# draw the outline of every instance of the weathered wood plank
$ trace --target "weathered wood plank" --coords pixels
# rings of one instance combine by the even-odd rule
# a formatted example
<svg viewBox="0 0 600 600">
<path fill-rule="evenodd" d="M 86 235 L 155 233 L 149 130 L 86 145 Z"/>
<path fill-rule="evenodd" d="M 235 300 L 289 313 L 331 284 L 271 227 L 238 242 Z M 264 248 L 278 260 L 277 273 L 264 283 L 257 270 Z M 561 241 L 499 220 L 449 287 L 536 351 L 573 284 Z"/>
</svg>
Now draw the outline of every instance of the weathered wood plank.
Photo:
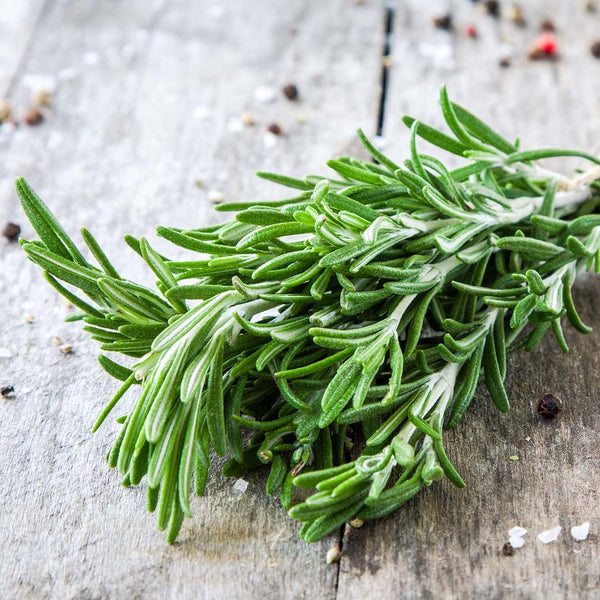
<svg viewBox="0 0 600 600">
<path fill-rule="evenodd" d="M 104 3 L 50 1 L 13 93 L 15 103 L 28 101 L 21 77 L 30 72 L 60 77 L 53 107 L 39 128 L 20 128 L 0 150 L 0 215 L 23 222 L 25 238 L 33 235 L 17 205 L 11 179 L 18 174 L 26 176 L 71 231 L 81 224 L 93 229 L 118 267 L 133 278 L 151 279 L 119 240 L 124 233 L 150 234 L 154 224 L 204 223 L 215 218 L 206 197 L 206 189 L 217 188 L 229 197 L 282 193 L 249 175 L 254 169 L 275 169 L 303 176 L 348 143 L 359 124 L 372 131 L 375 124 L 383 14 L 377 2 L 361 6 L 338 0 L 326 3 L 271 1 L 184 2 Z M 95 364 L 96 347 L 75 326 L 60 322 L 68 312 L 15 245 L 0 244 L 0 291 L 4 321 L 2 346 L 13 356 L 0 359 L 1 381 L 16 386 L 15 396 L 0 403 L 0 475 L 4 491 L 0 496 L 0 534 L 4 540 L 0 574 L 0 597 L 39 598 L 329 598 L 334 595 L 336 567 L 324 565 L 324 554 L 329 542 L 308 546 L 297 539 L 297 525 L 263 492 L 263 477 L 253 477 L 244 496 L 232 492 L 232 483 L 213 473 L 206 496 L 193 502 L 194 518 L 184 526 L 178 544 L 169 548 L 145 509 L 145 491 L 120 488 L 117 474 L 107 469 L 102 457 L 117 427 L 109 424 L 93 437 L 88 431 L 99 409 L 115 387 Z M 287 135 L 270 147 L 264 143 L 264 128 L 272 121 L 280 122 Z M 281 95 L 280 87 L 291 80 L 299 86 L 302 101 L 292 104 Z M 229 123 L 243 112 L 253 113 L 257 126 L 240 131 Z M 260 104 L 253 95 L 260 85 L 275 88 L 276 100 Z M 75 345 L 72 355 L 62 355 L 51 341 L 54 335 Z M 295 112 L 307 113 L 306 124 L 295 121 Z M 32 325 L 23 323 L 24 312 L 36 316 Z M 203 179 L 205 190 L 196 189 L 195 179 Z"/>
<path fill-rule="evenodd" d="M 578 284 L 576 300 L 586 321 L 595 326 L 596 332 L 586 337 L 569 332 L 570 355 L 564 356 L 550 338 L 534 354 L 513 356 L 509 363 L 507 386 L 513 408 L 508 415 L 500 415 L 482 391 L 459 428 L 446 434 L 449 455 L 467 483 L 467 490 L 458 490 L 445 481 L 432 487 L 394 516 L 349 532 L 345 537 L 338 592 L 340 598 L 390 597 L 417 598 L 596 598 L 600 592 L 598 458 L 600 422 L 597 365 L 600 319 L 595 309 L 600 282 L 592 276 Z M 421 2 L 399 2 L 393 48 L 397 65 L 392 69 L 384 134 L 393 157 L 400 160 L 407 155 L 408 136 L 399 119 L 404 111 L 439 127 L 442 123 L 436 101 L 438 88 L 446 82 L 454 99 L 471 109 L 508 136 L 521 135 L 524 147 L 539 145 L 575 147 L 598 152 L 597 138 L 600 122 L 597 100 L 600 89 L 599 66 L 589 54 L 589 45 L 598 32 L 598 15 L 585 15 L 577 2 L 523 2 L 528 25 L 526 29 L 478 15 L 476 6 L 458 1 L 425 9 Z M 561 58 L 557 63 L 530 62 L 525 55 L 542 19 L 549 16 L 556 22 Z M 548 391 L 561 397 L 566 408 L 556 422 L 542 422 L 536 414 L 537 399 Z M 526 544 L 511 557 L 502 556 L 501 548 L 508 539 L 507 531 L 516 524 L 527 528 Z M 450 9 L 457 29 L 451 34 L 432 29 L 431 15 Z M 593 534 L 586 542 L 573 542 L 568 529 L 584 521 L 590 521 Z M 536 534 L 558 524 L 564 528 L 558 541 L 545 546 L 536 540 Z M 508 51 L 502 44 L 506 38 L 513 38 L 515 56 L 509 69 L 499 69 L 498 60 Z M 462 26 L 474 20 L 481 34 L 477 41 L 463 37 Z M 446 55 L 439 45 L 449 46 Z M 553 162 L 561 166 L 578 163 Z M 508 460 L 514 454 L 521 460 Z"/>
</svg>

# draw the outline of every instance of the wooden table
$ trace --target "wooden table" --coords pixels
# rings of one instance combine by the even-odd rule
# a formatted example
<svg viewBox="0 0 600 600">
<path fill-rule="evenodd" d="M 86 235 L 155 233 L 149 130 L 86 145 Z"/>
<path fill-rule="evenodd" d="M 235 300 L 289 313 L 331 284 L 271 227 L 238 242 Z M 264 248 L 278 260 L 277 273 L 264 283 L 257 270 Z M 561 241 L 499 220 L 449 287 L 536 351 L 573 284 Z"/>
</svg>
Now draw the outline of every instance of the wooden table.
<svg viewBox="0 0 600 600">
<path fill-rule="evenodd" d="M 510 136 L 521 135 L 524 147 L 549 144 L 600 151 L 600 62 L 590 55 L 589 46 L 600 33 L 600 13 L 586 14 L 580 1 L 538 0 L 523 3 L 527 27 L 487 16 L 469 0 L 439 4 L 400 0 L 387 8 L 376 0 L 166 1 L 0 0 L 0 94 L 9 97 L 19 118 L 28 106 L 30 87 L 57 87 L 42 125 L 0 131 L 0 220 L 21 222 L 26 239 L 34 235 L 18 205 L 12 182 L 16 175 L 26 176 L 72 233 L 82 224 L 92 229 L 117 264 L 130 276 L 150 282 L 141 264 L 119 241 L 124 233 L 149 234 L 156 223 L 185 226 L 216 221 L 206 192 L 217 189 L 228 198 L 274 198 L 280 191 L 252 176 L 258 168 L 299 176 L 322 170 L 327 157 L 356 152 L 355 127 L 383 135 L 389 152 L 400 160 L 406 156 L 408 135 L 399 118 L 407 112 L 438 126 L 437 91 L 445 81 L 452 96 Z M 69 311 L 15 244 L 0 242 L 0 295 L 3 321 L 0 360 L 0 383 L 14 385 L 15 395 L 0 400 L 0 539 L 0 598 L 227 598 L 306 599 L 427 598 L 600 598 L 599 379 L 597 372 L 600 336 L 567 334 L 572 353 L 563 356 L 550 339 L 536 353 L 511 357 L 507 386 L 513 409 L 500 416 L 482 390 L 461 426 L 447 435 L 447 450 L 469 486 L 462 491 L 445 481 L 433 486 L 392 517 L 307 545 L 297 539 L 298 526 L 263 492 L 263 475 L 248 477 L 249 487 L 242 495 L 217 473 L 212 474 L 207 495 L 193 501 L 194 518 L 186 523 L 176 545 L 168 546 L 145 510 L 145 491 L 120 487 L 118 474 L 109 470 L 102 458 L 117 428 L 112 422 L 92 437 L 89 427 L 115 386 L 95 363 L 96 348 L 76 326 L 61 322 Z M 545 16 L 554 20 L 561 49 L 558 62 L 527 60 L 527 49 Z M 578 284 L 576 299 L 587 322 L 598 327 L 600 280 L 589 278 Z M 561 396 L 566 408 L 556 422 L 541 422 L 534 411 L 537 398 L 547 391 Z M 526 545 L 509 558 L 500 551 L 514 525 L 527 527 Z M 451 10 L 455 31 L 435 30 L 430 17 Z M 559 541 L 544 546 L 535 534 L 556 525 L 564 527 Z M 586 542 L 573 542 L 569 528 L 590 520 L 592 533 Z M 344 550 L 339 564 L 325 564 L 325 552 L 339 541 Z M 291 103 L 280 91 L 288 81 L 297 84 L 301 99 Z M 286 133 L 280 138 L 265 136 L 265 128 L 276 121 Z M 63 355 L 53 343 L 54 336 L 73 345 L 73 354 Z M 462 27 L 475 22 L 480 37 L 469 39 Z M 254 127 L 239 122 L 244 112 L 254 116 Z M 382 61 L 387 30 L 391 57 Z M 499 60 L 512 54 L 511 67 L 500 68 Z M 578 166 L 576 161 L 558 163 L 563 169 Z"/>
</svg>

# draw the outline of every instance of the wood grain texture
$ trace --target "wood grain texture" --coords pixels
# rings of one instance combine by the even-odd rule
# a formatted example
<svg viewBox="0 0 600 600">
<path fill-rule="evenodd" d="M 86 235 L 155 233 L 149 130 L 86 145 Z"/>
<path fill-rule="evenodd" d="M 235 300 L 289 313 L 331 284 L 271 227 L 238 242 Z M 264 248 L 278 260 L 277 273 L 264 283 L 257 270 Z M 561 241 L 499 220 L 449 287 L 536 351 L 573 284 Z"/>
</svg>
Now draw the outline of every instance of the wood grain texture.
<svg viewBox="0 0 600 600">
<path fill-rule="evenodd" d="M 518 598 L 598 598 L 600 594 L 600 553 L 598 548 L 600 407 L 597 376 L 600 320 L 597 310 L 600 282 L 591 276 L 578 283 L 576 301 L 586 319 L 597 331 L 590 336 L 569 333 L 570 355 L 563 355 L 551 338 L 532 354 L 517 354 L 509 360 L 507 386 L 512 408 L 507 416 L 498 413 L 482 390 L 459 428 L 446 434 L 448 453 L 468 485 L 464 491 L 452 487 L 447 480 L 433 486 L 391 518 L 346 532 L 337 597 L 351 599 L 400 596 L 404 598 Z M 510 138 L 520 134 L 524 147 L 548 146 L 581 148 L 598 153 L 600 64 L 590 56 L 589 46 L 600 30 L 600 16 L 585 14 L 579 2 L 522 2 L 527 28 L 481 15 L 480 8 L 468 2 L 434 3 L 426 9 L 418 0 L 398 2 L 392 49 L 396 62 L 391 71 L 384 132 L 392 158 L 399 161 L 407 156 L 408 135 L 399 118 L 406 112 L 438 127 L 443 123 L 436 100 L 439 88 L 446 82 L 452 98 L 473 111 Z M 530 62 L 526 55 L 544 17 L 555 21 L 561 57 L 557 62 Z M 542 422 L 536 414 L 537 399 L 548 391 L 561 397 L 566 408 L 555 422 Z M 528 529 L 525 546 L 509 558 L 500 553 L 509 529 L 517 524 Z M 433 29 L 430 17 L 447 11 L 453 15 L 455 30 L 450 33 Z M 574 542 L 568 530 L 584 521 L 591 521 L 592 536 L 585 542 Z M 559 541 L 545 545 L 536 540 L 537 533 L 557 525 L 564 527 Z M 477 41 L 464 37 L 463 26 L 474 21 L 480 33 Z M 554 168 L 583 166 L 580 161 L 553 161 Z M 507 55 L 512 57 L 511 67 L 502 70 L 497 62 Z"/>
<path fill-rule="evenodd" d="M 118 267 L 133 279 L 151 280 L 120 239 L 125 232 L 150 235 L 155 224 L 189 225 L 217 218 L 206 198 L 208 189 L 218 189 L 230 198 L 282 194 L 251 174 L 259 168 L 299 174 L 320 169 L 326 158 L 346 148 L 359 124 L 372 132 L 376 122 L 383 12 L 377 3 L 360 6 L 340 0 L 325 3 L 273 1 L 196 2 L 152 0 L 145 2 L 49 0 L 20 70 L 10 99 L 21 107 L 30 100 L 23 80 L 32 73 L 56 77 L 57 91 L 44 123 L 36 128 L 22 127 L 0 146 L 0 218 L 22 222 L 26 239 L 34 235 L 19 209 L 12 181 L 17 174 L 27 177 L 72 233 L 82 224 L 92 229 Z M 0 563 L 0 598 L 311 598 L 331 598 L 335 593 L 337 565 L 325 566 L 324 555 L 332 540 L 309 546 L 297 540 L 298 527 L 275 502 L 264 495 L 264 476 L 251 477 L 245 495 L 232 491 L 233 482 L 213 473 L 205 497 L 192 501 L 195 518 L 185 524 L 177 544 L 168 547 L 145 508 L 145 491 L 120 488 L 118 475 L 108 469 L 102 458 L 117 428 L 110 423 L 94 436 L 88 432 L 99 410 L 116 387 L 95 363 L 97 349 L 76 326 L 61 323 L 68 311 L 15 244 L 0 243 L 0 294 L 4 325 L 0 347 L 12 356 L 0 359 L 0 383 L 15 385 L 15 397 L 0 400 L 0 535 L 3 541 L 3 559 Z M 279 122 L 287 134 L 271 146 L 265 144 L 264 130 L 271 121 Z M 281 87 L 290 80 L 299 86 L 301 101 L 292 103 L 282 96 Z M 254 91 L 260 86 L 273 87 L 276 96 L 272 103 L 257 102 Z M 236 121 L 242 111 L 254 114 L 256 126 L 238 131 Z M 62 355 L 51 341 L 55 335 L 74 346 L 73 354 Z M 36 316 L 32 325 L 24 323 L 25 312 Z M 296 121 L 296 112 L 306 113 L 306 123 Z M 203 179 L 204 191 L 194 184 Z"/>
</svg>

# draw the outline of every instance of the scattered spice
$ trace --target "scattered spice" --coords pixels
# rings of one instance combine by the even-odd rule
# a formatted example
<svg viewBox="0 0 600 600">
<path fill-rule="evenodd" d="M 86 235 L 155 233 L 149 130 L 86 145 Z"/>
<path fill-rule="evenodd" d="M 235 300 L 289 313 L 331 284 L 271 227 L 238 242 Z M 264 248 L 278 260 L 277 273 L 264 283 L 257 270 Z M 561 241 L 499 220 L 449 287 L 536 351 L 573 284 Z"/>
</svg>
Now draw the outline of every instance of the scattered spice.
<svg viewBox="0 0 600 600">
<path fill-rule="evenodd" d="M 554 33 L 556 30 L 554 23 L 550 19 L 546 19 L 541 22 L 540 26 L 540 30 L 544 32 L 549 32 Z"/>
<path fill-rule="evenodd" d="M 506 18 L 511 22 L 519 26 L 525 26 L 525 20 L 520 5 L 516 4 L 511 4 L 508 8 L 506 12 Z"/>
<path fill-rule="evenodd" d="M 32 324 L 35 320 L 34 314 L 26 313 L 23 318 L 24 318 L 25 323 L 30 324 Z"/>
<path fill-rule="evenodd" d="M 269 124 L 267 128 L 267 131 L 277 136 L 282 136 L 284 132 L 283 131 L 282 127 L 277 123 L 273 122 L 274 123 Z"/>
<path fill-rule="evenodd" d="M 395 57 L 392 55 L 384 55 L 382 58 L 382 66 L 388 68 L 394 66 L 395 62 Z"/>
<path fill-rule="evenodd" d="M 302 124 L 306 123 L 308 120 L 308 116 L 304 113 L 294 113 L 294 118 L 297 123 Z"/>
<path fill-rule="evenodd" d="M 436 28 L 446 30 L 450 30 L 452 27 L 452 16 L 449 14 L 445 14 L 443 15 L 439 15 L 433 18 L 433 23 Z"/>
<path fill-rule="evenodd" d="M 225 201 L 226 200 L 225 195 L 221 192 L 217 190 L 212 189 L 208 191 L 207 197 L 208 201 L 214 204 L 219 204 Z"/>
<path fill-rule="evenodd" d="M 552 59 L 557 58 L 557 43 L 556 38 L 552 32 L 546 32 L 539 35 L 529 53 L 529 57 L 531 60 Z"/>
<path fill-rule="evenodd" d="M 339 562 L 341 555 L 341 551 L 338 545 L 335 545 L 328 550 L 326 556 L 326 563 L 331 564 Z"/>
<path fill-rule="evenodd" d="M 478 33 L 476 27 L 472 24 L 467 24 L 465 28 L 465 35 L 468 37 L 473 38 L 473 39 L 478 37 Z"/>
<path fill-rule="evenodd" d="M 595 12 L 596 8 L 595 2 L 593 0 L 589 0 L 585 2 L 584 7 L 587 12 L 591 13 Z"/>
<path fill-rule="evenodd" d="M 364 525 L 364 521 L 363 520 L 358 518 L 355 518 L 350 521 L 349 520 L 349 525 L 354 528 L 359 528 L 363 526 Z"/>
<path fill-rule="evenodd" d="M 556 418 L 562 409 L 562 404 L 559 399 L 552 394 L 546 393 L 538 400 L 537 407 L 537 414 L 548 421 Z"/>
<path fill-rule="evenodd" d="M 538 540 L 545 544 L 553 542 L 558 538 L 562 530 L 562 526 L 558 526 L 551 529 L 545 531 L 537 535 Z"/>
<path fill-rule="evenodd" d="M 42 112 L 36 107 L 30 107 L 24 116 L 23 120 L 27 125 L 34 126 L 40 124 L 44 119 Z"/>
<path fill-rule="evenodd" d="M 0 122 L 4 121 L 10 118 L 12 112 L 12 108 L 8 100 L 4 99 L 0 99 Z"/>
<path fill-rule="evenodd" d="M 488 15 L 495 17 L 499 17 L 500 7 L 500 3 L 496 0 L 486 0 L 483 5 Z"/>
<path fill-rule="evenodd" d="M 64 354 L 71 354 L 73 351 L 73 346 L 70 344 L 66 343 L 58 346 L 58 349 Z"/>
<path fill-rule="evenodd" d="M 2 234 L 7 240 L 12 241 L 16 241 L 21 233 L 21 227 L 17 224 L 11 222 L 7 222 L 2 230 Z"/>
<path fill-rule="evenodd" d="M 63 343 L 61 339 L 57 337 L 53 337 L 52 341 L 55 346 L 59 346 Z"/>
<path fill-rule="evenodd" d="M 204 181 L 201 179 L 195 179 L 194 181 L 194 185 L 199 189 L 204 189 L 205 185 Z"/>
<path fill-rule="evenodd" d="M 591 46 L 590 50 L 592 55 L 596 58 L 600 59 L 600 40 L 594 42 Z"/>
<path fill-rule="evenodd" d="M 293 83 L 288 83 L 288 84 L 284 86 L 282 90 L 284 95 L 291 101 L 294 101 L 298 99 L 299 93 L 296 85 L 292 84 Z"/>
<path fill-rule="evenodd" d="M 511 66 L 511 62 L 509 58 L 501 58 L 499 62 L 499 66 L 502 68 L 507 68 Z"/>
<path fill-rule="evenodd" d="M 7 397 L 13 393 L 14 393 L 14 386 L 10 385 L 6 385 L 8 386 L 4 386 L 0 387 L 0 395 L 3 397 Z"/>
<path fill-rule="evenodd" d="M 45 89 L 33 89 L 31 95 L 31 101 L 33 105 L 40 106 L 50 106 L 52 101 L 52 93 Z"/>
<path fill-rule="evenodd" d="M 517 455 L 513 455 L 509 457 L 509 460 L 514 461 L 519 461 L 519 456 Z"/>
<path fill-rule="evenodd" d="M 505 556 L 513 556 L 514 552 L 514 547 L 508 542 L 503 545 L 502 550 L 502 554 Z"/>
<path fill-rule="evenodd" d="M 252 126 L 255 124 L 255 120 L 253 116 L 251 114 L 247 113 L 242 113 L 240 116 L 240 120 L 243 125 L 249 127 L 247 126 Z"/>
<path fill-rule="evenodd" d="M 589 534 L 590 524 L 589 522 L 585 522 L 578 526 L 573 526 L 571 529 L 571 534 L 573 538 L 577 541 L 582 541 L 586 540 Z"/>
</svg>

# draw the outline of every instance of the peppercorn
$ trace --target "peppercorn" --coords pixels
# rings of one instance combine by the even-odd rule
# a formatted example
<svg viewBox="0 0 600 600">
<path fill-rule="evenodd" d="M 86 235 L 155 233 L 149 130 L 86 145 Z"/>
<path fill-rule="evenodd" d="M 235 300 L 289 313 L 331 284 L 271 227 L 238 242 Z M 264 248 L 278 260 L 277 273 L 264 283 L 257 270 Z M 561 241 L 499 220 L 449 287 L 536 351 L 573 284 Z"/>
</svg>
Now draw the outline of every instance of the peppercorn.
<svg viewBox="0 0 600 600">
<path fill-rule="evenodd" d="M 443 14 L 445 15 L 440 15 L 433 18 L 433 23 L 436 28 L 446 30 L 450 30 L 452 27 L 452 18 L 450 14 Z"/>
<path fill-rule="evenodd" d="M 10 241 L 16 241 L 21 233 L 21 227 L 17 224 L 8 221 L 5 225 L 2 231 L 2 235 Z"/>
<path fill-rule="evenodd" d="M 293 101 L 298 99 L 299 93 L 296 85 L 290 83 L 286 85 L 285 85 L 282 90 L 284 94 L 289 100 Z"/>
<path fill-rule="evenodd" d="M 487 12 L 490 16 L 497 17 L 499 16 L 500 8 L 500 3 L 496 0 L 487 0 L 484 2 L 484 6 Z"/>
<path fill-rule="evenodd" d="M 43 115 L 39 109 L 35 107 L 31 107 L 25 114 L 23 118 L 24 122 L 28 125 L 33 126 L 40 124 L 44 119 Z"/>
<path fill-rule="evenodd" d="M 551 420 L 556 418 L 562 409 L 561 403 L 559 399 L 550 393 L 546 393 L 538 400 L 537 409 L 538 415 L 547 420 Z"/>
<path fill-rule="evenodd" d="M 502 550 L 502 554 L 505 556 L 512 556 L 514 553 L 514 549 L 512 545 L 508 542 L 503 545 Z"/>
<path fill-rule="evenodd" d="M 267 130 L 268 131 L 273 134 L 277 136 L 279 136 L 283 135 L 283 130 L 279 124 L 274 122 L 268 125 Z"/>
<path fill-rule="evenodd" d="M 599 40 L 597 41 L 596 41 L 592 44 L 590 49 L 593 56 L 600 59 L 600 40 Z"/>
</svg>

